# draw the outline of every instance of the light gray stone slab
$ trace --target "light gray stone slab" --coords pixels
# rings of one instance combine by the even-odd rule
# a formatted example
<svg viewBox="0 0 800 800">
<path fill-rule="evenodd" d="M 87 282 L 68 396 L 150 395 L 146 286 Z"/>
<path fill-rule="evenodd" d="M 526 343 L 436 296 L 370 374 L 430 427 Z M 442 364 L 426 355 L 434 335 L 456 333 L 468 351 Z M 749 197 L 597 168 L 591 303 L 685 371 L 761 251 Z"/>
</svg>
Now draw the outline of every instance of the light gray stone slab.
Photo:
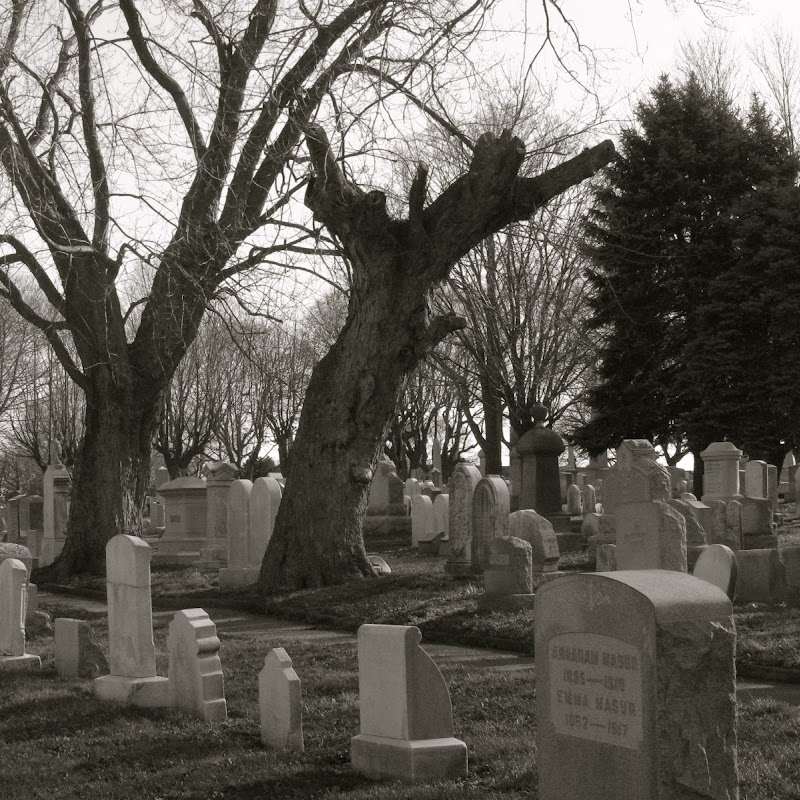
<svg viewBox="0 0 800 800">
<path fill-rule="evenodd" d="M 273 648 L 265 658 L 264 666 L 259 675 L 259 702 L 262 743 L 268 747 L 303 752 L 304 746 L 302 723 L 301 690 L 301 682 L 292 666 L 292 661 L 284 648 Z"/>
</svg>

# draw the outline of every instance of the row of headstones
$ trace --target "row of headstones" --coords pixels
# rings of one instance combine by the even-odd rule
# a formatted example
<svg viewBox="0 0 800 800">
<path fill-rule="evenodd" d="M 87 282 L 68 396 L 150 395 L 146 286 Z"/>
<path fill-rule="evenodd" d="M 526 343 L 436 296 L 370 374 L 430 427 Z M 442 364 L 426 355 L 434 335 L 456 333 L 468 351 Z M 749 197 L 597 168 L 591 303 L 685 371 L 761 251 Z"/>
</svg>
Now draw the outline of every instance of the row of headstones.
<svg viewBox="0 0 800 800">
<path fill-rule="evenodd" d="M 221 588 L 228 588 L 250 584 L 257 580 L 262 561 L 273 532 L 275 522 L 282 496 L 282 488 L 275 478 L 261 477 L 254 482 L 244 479 L 234 480 L 230 485 L 227 500 L 227 525 L 228 565 L 219 571 L 219 583 Z"/>
<path fill-rule="evenodd" d="M 426 495 L 416 495 L 412 505 L 412 546 L 427 552 L 442 554 L 441 546 L 446 544 L 448 559 L 446 569 L 449 574 L 470 574 L 483 572 L 488 564 L 490 543 L 499 538 L 517 537 L 528 543 L 531 549 L 534 575 L 556 573 L 559 557 L 558 542 L 551 523 L 532 509 L 510 512 L 510 493 L 507 481 L 499 476 L 481 477 L 478 468 L 467 464 L 460 464 L 454 469 L 449 495 L 438 495 L 433 501 Z"/>
</svg>

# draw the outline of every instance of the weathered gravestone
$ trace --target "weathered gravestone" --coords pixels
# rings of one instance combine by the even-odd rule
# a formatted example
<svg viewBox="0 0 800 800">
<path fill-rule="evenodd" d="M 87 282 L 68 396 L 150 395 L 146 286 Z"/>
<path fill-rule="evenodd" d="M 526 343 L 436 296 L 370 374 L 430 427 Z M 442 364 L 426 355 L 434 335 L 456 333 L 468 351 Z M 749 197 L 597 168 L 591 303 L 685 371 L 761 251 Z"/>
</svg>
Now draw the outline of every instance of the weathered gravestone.
<svg viewBox="0 0 800 800">
<path fill-rule="evenodd" d="M 739 462 L 743 454 L 732 442 L 714 442 L 700 454 L 703 461 L 703 492 L 701 499 L 705 504 L 709 500 L 721 500 L 740 499 L 740 488 Z"/>
<path fill-rule="evenodd" d="M 741 550 L 736 554 L 737 564 L 737 575 L 735 597 L 736 603 L 763 603 L 774 604 L 782 602 L 785 598 L 786 588 L 786 578 L 785 567 L 776 548 Z"/>
<path fill-rule="evenodd" d="M 108 672 L 108 662 L 94 635 L 91 625 L 83 620 L 64 618 L 55 618 L 55 667 L 61 679 L 94 678 Z"/>
<path fill-rule="evenodd" d="M 539 588 L 535 608 L 536 690 L 538 797 L 542 800 L 686 800 L 702 797 L 731 800 L 738 796 L 734 651 L 735 635 L 731 601 L 714 585 L 677 571 L 650 570 L 568 576 Z"/>
<path fill-rule="evenodd" d="M 371 778 L 399 778 L 412 781 L 467 777 L 467 745 L 453 737 L 452 709 L 446 684 L 437 666 L 420 646 L 421 632 L 414 626 L 362 625 L 358 631 L 360 734 L 351 739 L 351 757 L 354 770 Z"/>
<path fill-rule="evenodd" d="M 250 496 L 250 536 L 249 553 L 250 565 L 260 568 L 267 547 L 273 533 L 276 519 L 282 498 L 282 489 L 278 480 L 272 477 L 259 477 L 253 482 L 253 486 Z"/>
<path fill-rule="evenodd" d="M 617 452 L 618 461 L 607 482 L 613 474 L 616 479 L 616 546 L 617 566 L 618 570 L 661 569 L 687 571 L 686 526 L 683 517 L 668 504 L 671 497 L 670 477 L 666 469 L 656 462 L 654 449 L 647 440 L 624 440 Z"/>
<path fill-rule="evenodd" d="M 418 548 L 422 540 L 428 540 L 435 535 L 435 529 L 433 503 L 430 497 L 419 493 L 412 501 L 411 515 L 412 527 L 412 547 Z"/>
<path fill-rule="evenodd" d="M 190 476 L 181 476 L 160 487 L 159 492 L 165 502 L 165 530 L 152 557 L 153 563 L 186 566 L 194 564 L 200 557 L 201 550 L 206 543 L 207 523 L 207 489 L 206 482 L 198 478 Z"/>
<path fill-rule="evenodd" d="M 582 496 L 580 488 L 574 484 L 567 487 L 566 502 L 567 507 L 566 511 L 569 516 L 581 516 L 583 512 Z"/>
<path fill-rule="evenodd" d="M 484 569 L 489 545 L 496 537 L 508 536 L 510 505 L 510 496 L 507 485 L 501 476 L 484 476 L 476 485 L 472 499 L 472 544 L 471 551 L 473 572 L 480 573 Z"/>
<path fill-rule="evenodd" d="M 261 739 L 263 744 L 272 748 L 303 752 L 304 744 L 302 725 L 301 690 L 300 680 L 292 666 L 292 661 L 284 648 L 275 648 L 270 650 L 265 659 L 264 666 L 259 675 L 259 702 L 261 726 Z"/>
<path fill-rule="evenodd" d="M 733 599 L 737 580 L 737 564 L 735 552 L 724 545 L 718 544 L 713 544 L 706 547 L 699 556 L 694 566 L 693 575 L 718 587 L 731 599 Z"/>
<path fill-rule="evenodd" d="M 800 546 L 795 546 L 791 547 L 784 547 L 782 551 L 782 555 L 785 568 L 786 591 L 789 598 L 796 601 L 800 596 Z"/>
<path fill-rule="evenodd" d="M 237 479 L 231 482 L 227 498 L 227 545 L 228 551 L 227 566 L 219 570 L 219 588 L 226 589 L 251 584 L 257 580 L 260 564 L 255 564 L 255 553 L 251 554 L 251 526 L 250 505 L 253 483 L 246 479 Z"/>
<path fill-rule="evenodd" d="M 27 604 L 28 570 L 23 562 L 15 558 L 6 558 L 0 565 L 0 671 L 21 671 L 41 668 L 40 656 L 25 653 L 25 624 Z"/>
<path fill-rule="evenodd" d="M 37 554 L 39 559 L 38 563 L 40 567 L 50 565 L 61 552 L 65 541 L 71 481 L 69 473 L 61 461 L 59 442 L 53 440 L 50 444 L 50 459 L 43 478 L 43 517 L 41 545 Z"/>
<path fill-rule="evenodd" d="M 477 467 L 462 462 L 456 465 L 451 476 L 449 496 L 449 555 L 444 567 L 446 573 L 455 576 L 464 576 L 472 573 L 472 498 L 476 487 L 482 478 Z"/>
<path fill-rule="evenodd" d="M 197 569 L 218 570 L 227 566 L 228 553 L 227 534 L 227 506 L 230 487 L 238 471 L 236 465 L 226 462 L 214 462 L 208 466 L 206 483 L 204 537 L 200 544 L 199 556 L 194 565 Z"/>
<path fill-rule="evenodd" d="M 169 705 L 210 722 L 224 721 L 227 717 L 227 708 L 224 693 L 224 682 L 219 655 L 220 644 L 215 625 L 202 608 L 193 608 L 177 612 L 170 623 L 168 640 L 169 658 Z"/>
<path fill-rule="evenodd" d="M 768 499 L 768 465 L 765 461 L 759 460 L 752 460 L 747 462 L 745 469 L 745 476 L 744 495 L 751 498 L 764 499 Z"/>
<path fill-rule="evenodd" d="M 616 545 L 612 544 L 605 544 L 598 547 L 597 550 L 595 572 L 612 572 L 617 570 Z"/>
<path fill-rule="evenodd" d="M 595 514 L 597 510 L 597 506 L 596 491 L 594 486 L 590 484 L 586 484 L 583 490 L 583 497 L 582 512 L 584 516 L 590 513 Z"/>
<path fill-rule="evenodd" d="M 106 576 L 110 659 L 110 674 L 96 679 L 93 684 L 95 695 L 102 699 L 113 700 L 146 707 L 163 707 L 169 705 L 168 678 L 156 676 L 155 651 L 153 638 L 150 569 L 151 548 L 145 541 L 137 537 L 120 534 L 113 537 L 106 546 Z"/>
<path fill-rule="evenodd" d="M 516 537 L 494 538 L 489 544 L 487 562 L 484 572 L 484 593 L 478 596 L 477 603 L 479 611 L 512 610 L 533 607 L 534 595 L 533 596 L 532 549 L 530 543 Z"/>
<path fill-rule="evenodd" d="M 550 521 L 530 509 L 524 509 L 512 513 L 509 517 L 509 536 L 518 538 L 529 543 L 532 549 L 532 570 L 533 578 L 538 580 L 556 577 L 562 574 L 558 569 L 558 563 L 560 555 L 557 537 Z"/>
</svg>

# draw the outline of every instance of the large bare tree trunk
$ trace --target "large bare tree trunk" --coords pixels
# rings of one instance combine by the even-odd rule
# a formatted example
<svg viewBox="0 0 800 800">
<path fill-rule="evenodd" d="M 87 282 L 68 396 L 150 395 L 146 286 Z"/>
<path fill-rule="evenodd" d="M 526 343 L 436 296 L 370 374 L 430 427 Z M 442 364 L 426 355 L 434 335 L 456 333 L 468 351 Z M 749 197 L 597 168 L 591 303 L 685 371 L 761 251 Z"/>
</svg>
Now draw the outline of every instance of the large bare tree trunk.
<svg viewBox="0 0 800 800">
<path fill-rule="evenodd" d="M 410 191 L 408 221 L 389 218 L 382 192 L 366 193 L 345 179 L 321 129 L 312 125 L 306 138 L 316 174 L 308 189 L 306 203 L 340 241 L 353 269 L 348 321 L 329 354 L 315 367 L 306 395 L 280 510 L 261 570 L 260 585 L 264 592 L 279 592 L 336 583 L 370 573 L 361 535 L 371 476 L 407 375 L 443 337 L 465 325 L 464 319 L 450 315 L 428 320 L 425 298 L 436 283 L 444 279 L 456 261 L 480 241 L 512 221 L 527 217 L 544 202 L 594 173 L 613 156 L 613 147 L 608 141 L 531 180 L 516 177 L 524 156 L 524 145 L 508 133 L 499 138 L 486 134 L 478 141 L 470 170 L 425 209 L 427 167 L 420 165 Z"/>
<path fill-rule="evenodd" d="M 149 479 L 151 444 L 158 421 L 158 405 L 135 393 L 128 387 L 113 383 L 109 370 L 99 366 L 87 374 L 85 434 L 76 468 L 67 529 L 73 534 L 68 536 L 61 555 L 47 572 L 50 580 L 66 580 L 77 574 L 103 575 L 105 571 L 105 544 L 117 533 L 139 534 L 141 530 L 141 514 Z"/>
</svg>

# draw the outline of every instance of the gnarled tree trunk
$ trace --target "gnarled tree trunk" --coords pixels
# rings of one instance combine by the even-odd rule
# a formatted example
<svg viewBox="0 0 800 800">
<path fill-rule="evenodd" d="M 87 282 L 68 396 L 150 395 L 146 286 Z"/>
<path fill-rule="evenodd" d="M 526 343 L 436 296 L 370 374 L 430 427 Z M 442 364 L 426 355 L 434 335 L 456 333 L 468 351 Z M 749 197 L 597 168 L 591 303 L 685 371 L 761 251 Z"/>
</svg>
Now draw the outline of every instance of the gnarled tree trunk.
<svg viewBox="0 0 800 800">
<path fill-rule="evenodd" d="M 351 265 L 353 278 L 347 323 L 330 352 L 315 367 L 306 395 L 280 510 L 261 570 L 260 587 L 268 593 L 332 584 L 370 573 L 361 532 L 372 474 L 406 376 L 442 338 L 466 323 L 455 315 L 428 320 L 425 299 L 434 285 L 444 279 L 457 260 L 487 236 L 515 220 L 528 217 L 544 202 L 594 173 L 613 156 L 613 146 L 607 141 L 534 179 L 516 177 L 525 155 L 522 143 L 505 131 L 501 138 L 486 134 L 478 140 L 470 170 L 425 209 L 427 167 L 421 164 L 410 189 L 408 221 L 391 219 L 385 209 L 386 196 L 379 192 L 365 193 L 343 177 L 322 130 L 312 125 L 306 138 L 317 178 L 310 183 L 305 202 L 340 241 Z"/>
</svg>

